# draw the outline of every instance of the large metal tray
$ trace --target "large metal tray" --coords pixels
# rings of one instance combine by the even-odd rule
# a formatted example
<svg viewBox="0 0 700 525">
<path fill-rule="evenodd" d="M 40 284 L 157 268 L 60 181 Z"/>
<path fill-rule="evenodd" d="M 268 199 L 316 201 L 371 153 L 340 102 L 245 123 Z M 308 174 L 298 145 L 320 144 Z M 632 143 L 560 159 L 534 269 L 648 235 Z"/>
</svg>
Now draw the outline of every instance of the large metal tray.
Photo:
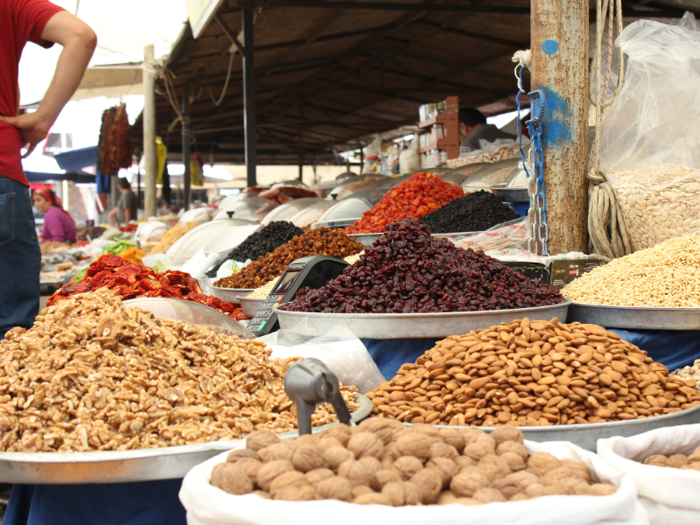
<svg viewBox="0 0 700 525">
<path fill-rule="evenodd" d="M 597 305 L 579 303 L 573 302 L 569 309 L 567 321 L 602 325 L 608 328 L 661 330 L 700 330 L 700 308 L 689 308 L 636 307 Z"/>
<path fill-rule="evenodd" d="M 150 449 L 119 451 L 74 452 L 70 453 L 50 452 L 27 453 L 21 452 L 0 452 L 0 482 L 15 484 L 54 484 L 119 483 L 183 478 L 190 469 L 223 451 L 231 449 L 243 440 L 226 440 L 190 445 Z M 360 406 L 352 415 L 352 421 L 356 423 L 367 417 L 371 413 L 372 404 L 368 398 L 359 394 L 356 399 Z M 297 437 L 298 431 L 279 434 L 281 439 Z M 316 433 L 336 423 L 332 423 L 313 429 Z"/>
<path fill-rule="evenodd" d="M 533 320 L 557 318 L 565 320 L 571 300 L 567 299 L 563 304 L 520 309 L 471 312 L 425 313 L 409 313 L 403 314 L 395 313 L 373 314 L 289 312 L 275 308 L 281 329 L 291 329 L 305 336 L 323 336 L 331 329 L 337 326 L 349 328 L 358 338 L 383 339 L 447 337 L 451 335 L 464 334 L 474 330 L 527 317 Z"/>
<path fill-rule="evenodd" d="M 642 419 L 601 423 L 562 425 L 557 425 L 542 427 L 538 426 L 534 427 L 528 426 L 518 427 L 526 440 L 538 442 L 568 441 L 595 453 L 598 439 L 604 439 L 615 436 L 630 437 L 659 428 L 700 423 L 700 405 L 677 413 Z M 435 425 L 439 428 L 478 428 L 489 433 L 498 427 L 470 426 L 455 426 Z"/>
</svg>

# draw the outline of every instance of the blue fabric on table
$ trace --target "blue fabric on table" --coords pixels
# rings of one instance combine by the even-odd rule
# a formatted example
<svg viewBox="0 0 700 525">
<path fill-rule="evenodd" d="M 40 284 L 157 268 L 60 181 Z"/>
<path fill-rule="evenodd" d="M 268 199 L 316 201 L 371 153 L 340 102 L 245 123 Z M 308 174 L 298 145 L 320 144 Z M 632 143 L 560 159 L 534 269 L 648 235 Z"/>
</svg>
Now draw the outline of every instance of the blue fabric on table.
<svg viewBox="0 0 700 525">
<path fill-rule="evenodd" d="M 681 367 L 692 365 L 695 359 L 700 358 L 700 331 L 669 331 L 647 330 L 626 331 L 614 329 L 613 331 L 629 342 L 647 351 L 650 357 L 663 364 L 671 371 Z M 368 339 L 362 339 L 363 343 L 376 363 L 380 371 L 387 380 L 393 378 L 403 363 L 412 363 L 427 350 L 431 349 L 440 338 L 428 338 L 426 339 L 394 339 L 390 340 Z"/>
<path fill-rule="evenodd" d="M 2 525 L 177 525 L 186 525 L 186 512 L 179 500 L 178 495 L 182 483 L 181 479 L 115 484 L 73 485 L 14 485 Z"/>
</svg>

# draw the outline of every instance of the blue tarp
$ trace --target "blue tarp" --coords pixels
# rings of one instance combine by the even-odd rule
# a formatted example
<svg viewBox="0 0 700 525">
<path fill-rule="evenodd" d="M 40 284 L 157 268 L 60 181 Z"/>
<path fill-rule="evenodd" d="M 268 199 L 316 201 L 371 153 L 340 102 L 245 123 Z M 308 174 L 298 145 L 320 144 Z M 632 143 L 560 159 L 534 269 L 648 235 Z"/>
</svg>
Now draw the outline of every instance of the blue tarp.
<svg viewBox="0 0 700 525">
<path fill-rule="evenodd" d="M 97 162 L 97 146 L 85 148 L 77 149 L 54 155 L 54 158 L 61 169 L 69 171 L 77 171 L 89 167 L 96 166 Z"/>
<path fill-rule="evenodd" d="M 95 183 L 95 175 L 80 171 L 72 171 L 65 173 L 51 173 L 24 171 L 25 175 L 30 183 L 38 183 L 50 181 L 64 181 L 62 180 L 71 181 L 77 183 Z"/>
</svg>

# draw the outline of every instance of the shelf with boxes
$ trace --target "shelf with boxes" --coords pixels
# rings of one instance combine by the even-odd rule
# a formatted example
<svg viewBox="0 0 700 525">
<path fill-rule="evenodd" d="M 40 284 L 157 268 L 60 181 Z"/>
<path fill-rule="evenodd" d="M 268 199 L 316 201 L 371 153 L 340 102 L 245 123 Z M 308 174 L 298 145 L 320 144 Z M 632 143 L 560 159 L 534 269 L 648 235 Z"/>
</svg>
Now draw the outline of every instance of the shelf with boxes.
<svg viewBox="0 0 700 525">
<path fill-rule="evenodd" d="M 420 120 L 418 127 L 430 130 L 420 136 L 421 168 L 433 168 L 442 165 L 449 159 L 455 159 L 459 157 L 459 119 L 458 115 L 459 107 L 459 99 L 456 95 L 448 98 L 443 102 L 423 105 L 419 111 Z"/>
</svg>

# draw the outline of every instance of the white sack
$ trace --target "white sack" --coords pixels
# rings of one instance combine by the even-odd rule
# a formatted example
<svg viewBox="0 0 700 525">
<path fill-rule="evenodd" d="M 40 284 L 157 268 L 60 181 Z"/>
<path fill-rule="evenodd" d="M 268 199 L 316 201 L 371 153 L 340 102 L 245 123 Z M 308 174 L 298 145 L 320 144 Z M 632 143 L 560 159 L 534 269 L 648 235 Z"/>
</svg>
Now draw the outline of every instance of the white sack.
<svg viewBox="0 0 700 525">
<path fill-rule="evenodd" d="M 316 524 L 353 525 L 534 525 L 644 525 L 649 523 L 645 511 L 637 501 L 637 495 L 632 478 L 615 470 L 594 454 L 567 442 L 538 443 L 525 441 L 526 448 L 531 452 L 548 452 L 561 459 L 566 458 L 585 462 L 598 479 L 610 482 L 618 488 L 617 494 L 607 496 L 550 496 L 522 502 L 491 503 L 479 506 L 463 506 L 459 504 L 440 506 L 409 506 L 396 508 L 379 505 L 359 505 L 331 500 L 304 502 L 294 502 L 263 500 L 254 495 L 234 496 L 210 485 L 209 480 L 214 466 L 226 460 L 228 452 L 219 455 L 195 467 L 185 476 L 179 497 L 187 512 L 187 525 L 268 525 L 280 523 L 287 525 L 312 525 Z"/>
<path fill-rule="evenodd" d="M 349 329 L 341 327 L 335 327 L 324 336 L 312 338 L 298 334 L 290 330 L 280 330 L 271 334 L 258 338 L 273 350 L 271 358 L 283 358 L 292 357 L 315 358 L 323 362 L 336 376 L 343 384 L 356 386 L 361 393 L 365 393 L 375 388 L 385 380 L 371 356 L 362 342 Z"/>
<path fill-rule="evenodd" d="M 700 444 L 700 424 L 662 428 L 628 438 L 614 437 L 598 441 L 597 451 L 600 457 L 610 465 L 621 472 L 630 474 L 635 481 L 640 500 L 648 513 L 651 524 L 665 525 L 700 524 L 700 472 L 693 470 L 684 470 L 673 468 L 644 465 L 640 462 L 648 456 L 654 454 L 691 454 Z"/>
</svg>

